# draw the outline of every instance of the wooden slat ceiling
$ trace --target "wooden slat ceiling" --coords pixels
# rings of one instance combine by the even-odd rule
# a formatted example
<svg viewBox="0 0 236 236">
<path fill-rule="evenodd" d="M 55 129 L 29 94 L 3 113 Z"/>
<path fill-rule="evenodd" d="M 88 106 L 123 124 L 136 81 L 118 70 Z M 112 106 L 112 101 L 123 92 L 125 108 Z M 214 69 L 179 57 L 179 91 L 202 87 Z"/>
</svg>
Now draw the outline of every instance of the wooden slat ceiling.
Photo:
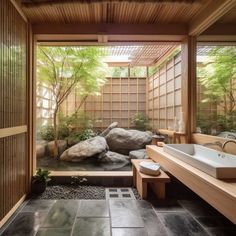
<svg viewBox="0 0 236 236">
<path fill-rule="evenodd" d="M 176 49 L 177 45 L 165 43 L 158 43 L 160 44 L 150 45 L 142 45 L 122 46 L 105 46 L 100 48 L 105 51 L 108 56 L 114 56 L 112 57 L 119 56 L 127 56 L 131 63 L 127 63 L 127 65 L 132 66 L 148 66 L 152 65 L 160 59 L 170 51 Z"/>
<path fill-rule="evenodd" d="M 110 0 L 103 1 L 89 0 L 86 1 L 72 0 L 21 0 L 22 8 L 26 16 L 33 23 L 65 23 L 116 23 L 139 24 L 166 23 L 187 23 L 212 0 L 169 0 L 143 1 L 133 0 L 125 1 L 119 0 L 114 1 Z"/>
<path fill-rule="evenodd" d="M 236 24 L 236 7 L 234 7 L 234 8 L 221 18 L 218 22 L 221 23 L 227 23 Z"/>
</svg>

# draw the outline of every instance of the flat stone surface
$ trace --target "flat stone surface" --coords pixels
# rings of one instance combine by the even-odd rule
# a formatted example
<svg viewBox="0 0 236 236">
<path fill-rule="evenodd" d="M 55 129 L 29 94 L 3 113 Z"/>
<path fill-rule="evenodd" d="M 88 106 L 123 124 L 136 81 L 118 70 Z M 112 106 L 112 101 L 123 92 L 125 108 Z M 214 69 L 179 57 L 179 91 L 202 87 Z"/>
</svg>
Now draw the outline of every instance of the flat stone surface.
<svg viewBox="0 0 236 236">
<path fill-rule="evenodd" d="M 202 200 L 180 200 L 179 203 L 187 210 L 193 215 L 196 217 L 207 216 L 221 216 L 221 215 L 218 211 Z"/>
<path fill-rule="evenodd" d="M 77 218 L 75 222 L 74 228 L 72 234 L 72 236 L 110 236 L 111 234 L 110 226 L 110 222 L 109 218 Z"/>
<path fill-rule="evenodd" d="M 142 201 L 137 201 L 137 205 L 141 216 L 144 222 L 145 227 L 148 234 L 148 236 L 167 236 L 167 232 L 165 228 L 158 217 L 157 216 L 151 204 L 146 201 L 140 200 Z"/>
<path fill-rule="evenodd" d="M 110 203 L 111 221 L 112 227 L 118 227 L 116 228 L 127 227 L 144 227 L 144 223 L 142 219 L 136 204 L 136 200 L 110 200 L 109 203 Z"/>
<path fill-rule="evenodd" d="M 152 204 L 155 210 L 155 211 L 159 212 L 163 212 L 178 211 L 185 211 L 185 210 L 179 203 L 176 199 L 165 199 L 161 200 L 160 199 L 152 201 Z"/>
<path fill-rule="evenodd" d="M 79 201 L 73 200 L 58 200 L 53 206 L 50 210 L 44 222 L 43 227 L 58 228 L 69 228 L 73 226 L 74 220 L 75 219 Z"/>
<path fill-rule="evenodd" d="M 52 206 L 56 201 L 57 200 L 47 200 L 35 199 L 31 199 L 24 207 L 22 210 L 22 212 L 27 212 L 44 211 L 49 211 Z"/>
<path fill-rule="evenodd" d="M 227 228 L 223 227 L 225 228 L 213 228 L 209 229 L 209 231 L 207 232 L 209 232 L 211 236 L 235 236 L 236 234 L 236 229 Z"/>
<path fill-rule="evenodd" d="M 71 234 L 71 229 L 57 228 L 40 228 L 36 235 L 37 236 L 70 236 Z"/>
<path fill-rule="evenodd" d="M 166 213 L 168 212 L 161 212 L 163 213 L 158 213 L 158 216 L 166 228 L 167 230 L 168 235 L 173 235 L 178 236 L 176 235 L 187 236 L 193 236 L 191 235 L 199 236 L 203 236 L 208 235 L 207 233 L 196 220 L 187 213 L 183 212 L 172 212 Z"/>
<path fill-rule="evenodd" d="M 145 228 L 113 228 L 112 231 L 112 236 L 149 236 L 146 231 Z"/>
<path fill-rule="evenodd" d="M 81 200 L 79 206 L 77 214 L 77 217 L 109 217 L 109 211 L 108 202 L 105 200 Z"/>
<path fill-rule="evenodd" d="M 121 199 L 99 200 L 40 200 L 34 199 L 30 201 L 25 201 L 21 206 L 5 225 L 0 230 L 0 235 L 7 236 L 67 236 L 71 235 L 88 236 L 111 236 L 111 232 L 116 236 L 186 236 L 202 236 L 206 235 L 221 236 L 232 236 L 236 235 L 236 226 L 201 199 L 184 200 L 178 201 L 178 197 L 174 199 L 157 200 L 149 202 L 142 200 Z M 122 193 L 127 193 L 127 188 L 120 188 Z M 115 194 L 113 187 L 110 192 Z M 75 191 L 77 187 L 74 186 Z"/>
<path fill-rule="evenodd" d="M 46 216 L 46 213 L 44 212 L 20 212 L 8 227 L 1 235 L 4 236 L 34 236 L 37 231 L 42 224 Z"/>
</svg>

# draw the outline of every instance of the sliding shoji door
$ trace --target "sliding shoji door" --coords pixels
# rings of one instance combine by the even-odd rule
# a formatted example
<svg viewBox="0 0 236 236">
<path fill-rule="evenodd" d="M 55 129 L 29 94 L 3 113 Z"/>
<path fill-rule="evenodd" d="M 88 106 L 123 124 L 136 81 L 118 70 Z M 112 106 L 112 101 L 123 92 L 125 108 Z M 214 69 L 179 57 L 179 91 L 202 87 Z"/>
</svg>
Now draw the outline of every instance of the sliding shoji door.
<svg viewBox="0 0 236 236">
<path fill-rule="evenodd" d="M 29 175 L 29 170 L 28 168 L 29 162 L 27 150 L 27 69 L 26 59 L 27 37 L 27 23 L 19 13 L 13 4 L 11 0 L 1 0 L 0 7 L 0 227 L 4 222 L 6 217 L 18 202 L 23 198 L 27 191 L 28 183 L 27 179 Z"/>
</svg>

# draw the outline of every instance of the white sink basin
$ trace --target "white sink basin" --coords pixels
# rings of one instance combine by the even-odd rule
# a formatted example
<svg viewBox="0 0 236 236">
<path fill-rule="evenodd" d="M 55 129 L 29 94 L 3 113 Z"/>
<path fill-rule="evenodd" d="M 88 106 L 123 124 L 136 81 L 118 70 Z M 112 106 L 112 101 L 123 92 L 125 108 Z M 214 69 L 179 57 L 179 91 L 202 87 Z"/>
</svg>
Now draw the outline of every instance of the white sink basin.
<svg viewBox="0 0 236 236">
<path fill-rule="evenodd" d="M 166 144 L 163 148 L 164 151 L 185 162 L 196 168 L 197 168 L 206 173 L 216 178 L 223 179 L 236 178 L 236 156 L 229 154 L 221 152 L 205 147 L 201 145 L 193 144 Z"/>
</svg>

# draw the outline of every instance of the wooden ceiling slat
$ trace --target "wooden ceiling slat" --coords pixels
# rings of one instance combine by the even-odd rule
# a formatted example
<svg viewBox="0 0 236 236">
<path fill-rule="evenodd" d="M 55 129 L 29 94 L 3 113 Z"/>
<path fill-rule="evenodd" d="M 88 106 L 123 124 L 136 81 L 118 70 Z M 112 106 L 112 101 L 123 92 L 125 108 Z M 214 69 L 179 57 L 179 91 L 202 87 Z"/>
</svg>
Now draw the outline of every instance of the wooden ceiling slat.
<svg viewBox="0 0 236 236">
<path fill-rule="evenodd" d="M 132 24 L 139 23 L 145 24 L 158 23 L 188 23 L 200 10 L 204 8 L 204 4 L 213 0 L 192 0 L 188 1 L 180 0 L 169 1 L 171 0 L 153 1 L 96 1 L 92 0 L 88 1 L 63 1 L 60 5 L 58 0 L 56 4 L 52 2 L 32 1 L 23 0 L 22 9 L 27 17 L 32 23 L 47 22 L 68 23 L 66 22 L 75 23 L 128 23 Z"/>
</svg>

